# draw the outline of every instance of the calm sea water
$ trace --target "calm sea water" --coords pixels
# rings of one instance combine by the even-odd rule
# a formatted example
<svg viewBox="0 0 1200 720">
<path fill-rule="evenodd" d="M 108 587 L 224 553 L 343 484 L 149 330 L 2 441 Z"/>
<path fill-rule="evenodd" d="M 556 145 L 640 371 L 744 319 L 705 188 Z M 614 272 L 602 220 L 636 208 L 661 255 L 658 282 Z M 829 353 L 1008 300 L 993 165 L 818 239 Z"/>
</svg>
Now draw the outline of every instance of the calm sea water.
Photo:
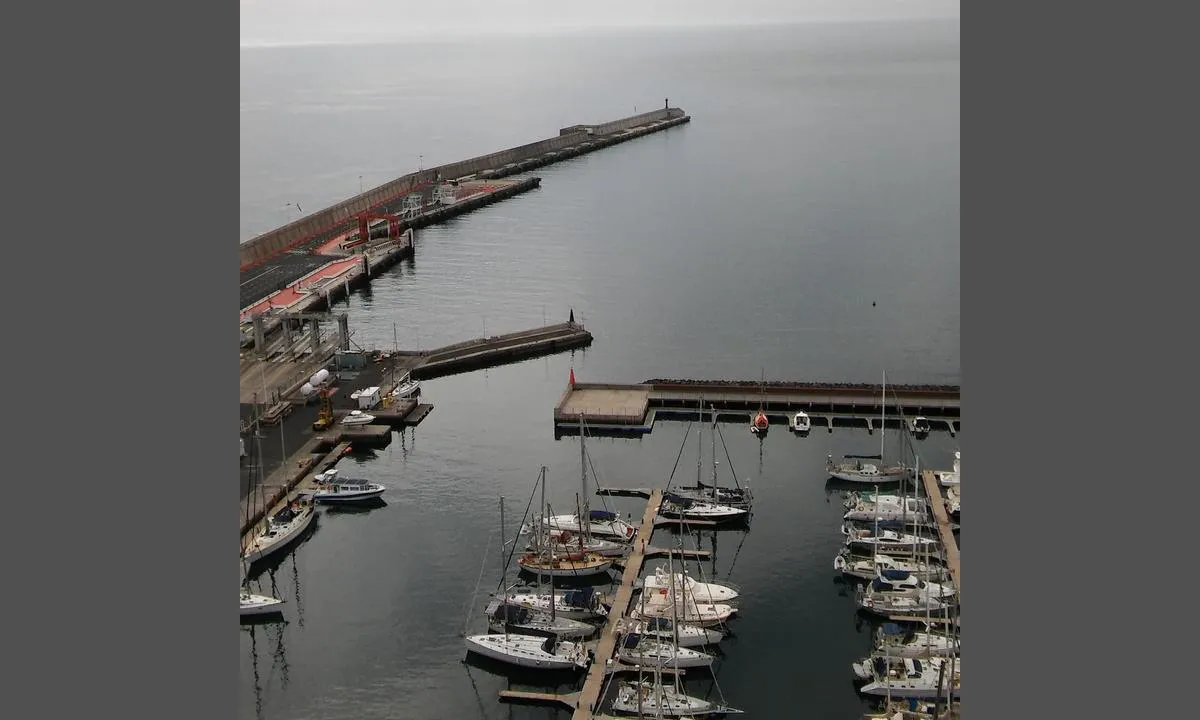
<svg viewBox="0 0 1200 720">
<path fill-rule="evenodd" d="M 287 623 L 241 631 L 242 708 L 246 718 L 566 718 L 553 709 L 501 705 L 495 696 L 508 680 L 463 663 L 462 633 L 485 630 L 478 614 L 499 577 L 497 498 L 505 496 L 510 531 L 528 501 L 541 464 L 550 467 L 549 501 L 560 509 L 573 505 L 580 474 L 578 439 L 554 440 L 551 414 L 572 367 L 580 381 L 638 382 L 655 377 L 877 381 L 886 370 L 889 382 L 959 382 L 959 73 L 957 24 L 876 24 L 636 33 L 395 45 L 242 49 L 242 238 L 287 222 L 292 202 L 314 211 L 395 175 L 539 139 L 577 122 L 599 122 L 661 105 L 665 96 L 694 116 L 691 124 L 541 170 L 542 188 L 419 234 L 415 260 L 401 264 L 345 303 L 359 345 L 427 347 L 564 320 L 572 307 L 596 337 L 587 351 L 427 382 L 423 398 L 437 407 L 422 425 L 376 453 L 343 461 L 343 472 L 388 484 L 387 506 L 364 513 L 322 515 L 312 536 L 261 582 L 289 600 Z M 854 717 L 861 709 L 848 664 L 866 652 L 870 641 L 830 564 L 840 544 L 838 496 L 825 489 L 824 455 L 878 449 L 879 436 L 846 429 L 797 439 L 778 427 L 761 443 L 736 424 L 722 431 L 737 477 L 751 481 L 759 501 L 750 533 L 721 533 L 706 572 L 741 584 L 747 596 L 715 670 L 720 694 L 755 719 L 793 716 Z M 642 440 L 590 439 L 587 448 L 603 484 L 637 487 L 666 483 L 684 438 L 686 423 L 663 422 Z M 917 445 L 924 464 L 946 468 L 959 439 L 938 433 Z M 695 479 L 697 460 L 693 437 L 675 475 Z M 609 500 L 614 509 L 640 515 L 640 500 Z M 689 690 L 715 693 L 712 682 L 690 680 Z"/>
</svg>

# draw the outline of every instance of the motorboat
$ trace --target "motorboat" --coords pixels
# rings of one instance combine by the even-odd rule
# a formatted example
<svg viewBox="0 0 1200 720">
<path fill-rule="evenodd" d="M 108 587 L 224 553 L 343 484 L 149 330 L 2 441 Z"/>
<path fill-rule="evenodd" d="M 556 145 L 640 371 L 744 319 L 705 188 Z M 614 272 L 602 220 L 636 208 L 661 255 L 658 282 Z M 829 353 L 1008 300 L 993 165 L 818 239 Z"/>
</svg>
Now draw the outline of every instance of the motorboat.
<svg viewBox="0 0 1200 720">
<path fill-rule="evenodd" d="M 322 473 L 313 475 L 318 487 L 313 493 L 313 497 L 316 502 L 326 504 L 343 504 L 358 503 L 378 499 L 386 489 L 385 485 L 360 481 L 348 481 L 339 479 L 337 470 L 332 468 Z"/>
<path fill-rule="evenodd" d="M 645 619 L 623 618 L 621 627 L 624 632 L 637 634 L 648 637 L 653 637 L 663 641 L 677 642 L 680 647 L 698 647 L 717 643 L 724 639 L 724 634 L 717 630 L 696 625 L 677 623 L 666 617 L 654 617 Z"/>
<path fill-rule="evenodd" d="M 352 410 L 342 419 L 342 423 L 346 425 L 364 425 L 372 423 L 376 419 L 374 415 L 371 415 L 360 410 Z"/>
<path fill-rule="evenodd" d="M 315 508 L 307 496 L 299 496 L 269 519 L 266 526 L 258 536 L 254 538 L 243 553 L 243 560 L 251 564 L 287 547 L 305 531 L 315 518 Z"/>
<path fill-rule="evenodd" d="M 739 591 L 732 586 L 721 584 L 700 582 L 690 575 L 680 572 L 670 573 L 664 567 L 658 566 L 653 573 L 644 579 L 642 584 L 645 591 L 653 592 L 662 589 L 673 587 L 685 595 L 710 603 L 729 602 L 739 597 Z"/>
<path fill-rule="evenodd" d="M 656 666 L 677 668 L 710 667 L 715 659 L 712 655 L 692 649 L 677 646 L 654 637 L 643 636 L 635 633 L 627 633 L 620 640 L 616 656 L 622 661 L 630 665 Z"/>
<path fill-rule="evenodd" d="M 596 629 L 594 625 L 578 620 L 552 615 L 548 612 L 507 604 L 499 600 L 493 599 L 485 610 L 490 630 L 500 633 L 505 632 L 571 639 L 585 638 L 593 634 Z"/>
<path fill-rule="evenodd" d="M 273 597 L 254 594 L 243 588 L 240 592 L 240 617 L 262 616 L 282 613 L 282 608 L 285 601 Z"/>
<path fill-rule="evenodd" d="M 587 652 L 582 644 L 542 636 L 513 634 L 489 634 L 467 636 L 465 640 L 468 651 L 506 663 L 522 667 L 549 670 L 585 669 L 589 663 Z"/>
<path fill-rule="evenodd" d="M 960 451 L 955 451 L 954 456 L 953 469 L 950 471 L 934 471 L 935 477 L 942 487 L 960 486 Z"/>
<path fill-rule="evenodd" d="M 794 414 L 790 420 L 789 427 L 792 431 L 798 434 L 804 434 L 810 432 L 812 426 L 810 416 L 806 413 L 801 411 Z"/>
<path fill-rule="evenodd" d="M 912 434 L 917 437 L 923 437 L 928 435 L 931 430 L 931 425 L 929 420 L 923 416 L 917 416 L 912 419 L 909 428 Z"/>
</svg>

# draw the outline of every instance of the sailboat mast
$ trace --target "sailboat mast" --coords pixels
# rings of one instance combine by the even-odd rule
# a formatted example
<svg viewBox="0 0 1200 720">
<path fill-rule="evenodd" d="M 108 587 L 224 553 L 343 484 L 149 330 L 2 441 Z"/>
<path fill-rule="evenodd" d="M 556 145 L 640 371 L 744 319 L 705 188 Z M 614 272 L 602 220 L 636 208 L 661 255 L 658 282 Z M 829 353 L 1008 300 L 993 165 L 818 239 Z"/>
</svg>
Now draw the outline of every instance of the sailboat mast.
<svg viewBox="0 0 1200 720">
<path fill-rule="evenodd" d="M 500 496 L 499 502 L 500 514 L 500 557 L 502 569 L 501 577 L 503 583 L 503 578 L 505 570 L 505 555 L 504 551 L 505 547 L 505 516 L 504 497 Z"/>
<path fill-rule="evenodd" d="M 886 371 L 884 371 L 882 380 L 881 405 L 881 439 L 880 462 L 880 466 L 883 467 L 884 446 L 886 433 Z"/>
<path fill-rule="evenodd" d="M 715 503 L 717 500 L 717 487 L 718 483 L 717 472 L 717 457 L 715 451 L 716 429 L 716 419 L 715 408 L 710 407 L 712 414 L 712 428 L 710 432 L 710 439 L 712 459 L 713 463 L 712 470 L 713 500 Z"/>
<path fill-rule="evenodd" d="M 697 425 L 697 489 L 701 489 L 702 483 L 701 477 L 702 471 L 702 438 L 703 416 L 703 398 L 699 399 L 699 421 Z"/>
</svg>

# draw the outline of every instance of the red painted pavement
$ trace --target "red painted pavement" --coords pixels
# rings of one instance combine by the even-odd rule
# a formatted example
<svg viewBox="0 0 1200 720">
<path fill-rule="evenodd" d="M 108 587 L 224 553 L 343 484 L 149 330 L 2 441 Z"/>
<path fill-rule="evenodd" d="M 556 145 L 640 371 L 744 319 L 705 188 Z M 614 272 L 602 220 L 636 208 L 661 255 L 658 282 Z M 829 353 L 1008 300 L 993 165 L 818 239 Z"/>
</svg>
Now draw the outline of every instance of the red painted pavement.
<svg viewBox="0 0 1200 720">
<path fill-rule="evenodd" d="M 357 267 L 361 266 L 362 261 L 361 256 L 357 256 L 343 260 L 334 262 L 307 275 L 242 312 L 240 318 L 244 322 L 254 315 L 268 310 L 273 307 L 287 308 L 310 296 L 310 293 L 297 291 L 301 287 L 307 287 L 324 280 L 340 276 Z"/>
</svg>

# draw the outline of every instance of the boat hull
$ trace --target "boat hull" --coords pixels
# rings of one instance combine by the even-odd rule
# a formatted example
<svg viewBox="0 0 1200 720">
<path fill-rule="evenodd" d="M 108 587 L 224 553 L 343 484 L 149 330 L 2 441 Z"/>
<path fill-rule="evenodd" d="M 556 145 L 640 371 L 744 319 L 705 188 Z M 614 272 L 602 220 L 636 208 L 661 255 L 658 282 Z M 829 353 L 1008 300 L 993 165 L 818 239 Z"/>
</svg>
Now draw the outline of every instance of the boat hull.
<svg viewBox="0 0 1200 720">
<path fill-rule="evenodd" d="M 655 642 L 661 650 L 642 651 L 622 649 L 618 651 L 618 657 L 621 661 L 631 665 L 640 665 L 648 667 L 687 668 L 710 667 L 715 658 L 707 654 L 680 648 L 681 652 L 675 653 L 670 645 Z"/>
<path fill-rule="evenodd" d="M 288 525 L 286 529 L 267 541 L 263 540 L 262 536 L 257 537 L 243 556 L 247 563 L 255 563 L 287 548 L 309 527 L 315 518 L 315 510 L 310 506 L 305 508 L 299 518 Z"/>
<path fill-rule="evenodd" d="M 517 562 L 521 569 L 530 573 L 547 577 L 584 577 L 593 576 L 605 573 L 612 567 L 612 560 L 608 559 L 602 562 L 575 562 L 567 561 L 557 564 L 551 564 L 540 560 L 530 561 L 520 558 Z"/>
<path fill-rule="evenodd" d="M 831 467 L 828 471 L 831 477 L 846 482 L 868 484 L 881 484 L 911 480 L 914 476 L 914 472 L 910 469 L 894 471 L 890 470 L 885 470 L 874 473 L 863 473 Z"/>
<path fill-rule="evenodd" d="M 594 608 L 584 608 L 566 605 L 562 601 L 562 594 L 555 593 L 556 603 L 554 610 L 556 615 L 575 620 L 586 620 L 607 615 L 602 606 L 598 605 Z M 548 595 L 538 595 L 534 592 L 508 595 L 505 601 L 511 605 L 550 613 L 551 608 Z"/>
<path fill-rule="evenodd" d="M 681 717 L 698 713 L 707 714 L 717 709 L 709 702 L 682 694 L 669 687 L 656 688 L 647 686 L 641 689 L 631 684 L 621 685 L 612 707 L 614 711 L 630 714 L 640 714 L 644 717 Z"/>
<path fill-rule="evenodd" d="M 586 655 L 578 653 L 564 654 L 551 654 L 541 649 L 547 639 L 539 636 L 485 634 L 469 636 L 464 640 L 469 651 L 504 663 L 532 669 L 555 670 L 571 670 L 586 667 Z M 574 643 L 563 643 L 575 648 Z"/>
<path fill-rule="evenodd" d="M 262 616 L 282 613 L 284 602 L 285 601 L 271 597 L 254 595 L 249 595 L 248 600 L 240 602 L 240 617 Z"/>
<path fill-rule="evenodd" d="M 359 503 L 379 498 L 385 491 L 384 486 L 379 488 L 366 491 L 334 492 L 324 491 L 317 491 L 313 493 L 314 501 L 324 504 L 344 504 Z"/>
</svg>

